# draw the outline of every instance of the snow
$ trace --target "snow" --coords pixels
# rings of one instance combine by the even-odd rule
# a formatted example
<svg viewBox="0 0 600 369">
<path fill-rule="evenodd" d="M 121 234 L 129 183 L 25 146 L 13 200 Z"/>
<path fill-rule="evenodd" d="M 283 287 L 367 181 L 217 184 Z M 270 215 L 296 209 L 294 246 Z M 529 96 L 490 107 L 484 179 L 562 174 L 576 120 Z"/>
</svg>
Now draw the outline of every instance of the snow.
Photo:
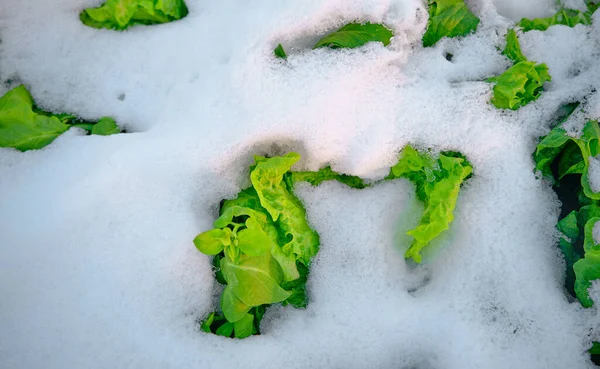
<svg viewBox="0 0 600 369">
<path fill-rule="evenodd" d="M 589 169 L 588 178 L 591 190 L 595 192 L 600 192 L 600 159 L 593 157 L 589 157 Z"/>
<path fill-rule="evenodd" d="M 551 13 L 549 1 L 469 2 L 483 20 L 477 33 L 462 39 L 446 39 L 426 50 L 419 45 L 427 20 L 426 8 L 418 0 L 361 0 L 218 2 L 187 1 L 191 14 L 181 21 L 150 27 L 136 27 L 124 33 L 87 28 L 79 23 L 78 11 L 99 1 L 4 1 L 0 5 L 0 79 L 25 82 L 40 106 L 92 118 L 111 114 L 131 133 L 104 137 L 83 135 L 74 129 L 40 151 L 0 150 L 0 368 L 281 368 L 525 368 L 593 368 L 585 351 L 590 345 L 589 328 L 598 336 L 599 317 L 569 301 L 562 287 L 564 274 L 554 229 L 561 206 L 549 185 L 535 178 L 531 156 L 538 137 L 547 133 L 553 114 L 562 103 L 582 98 L 599 82 L 597 27 L 555 27 L 545 33 L 530 32 L 521 36 L 524 55 L 549 65 L 553 80 L 539 100 L 515 112 L 500 112 L 487 103 L 492 89 L 483 79 L 501 73 L 510 63 L 498 53 L 510 18 Z M 197 233 L 211 228 L 221 199 L 230 198 L 247 185 L 252 154 L 280 154 L 294 149 L 303 155 L 297 169 L 316 169 L 330 163 L 335 170 L 376 180 L 386 175 L 399 150 L 408 143 L 437 150 L 458 149 L 472 161 L 476 174 L 461 190 L 453 224 L 418 268 L 407 265 L 402 256 L 410 241 L 404 233 L 417 223 L 421 211 L 410 182 L 400 180 L 357 191 L 332 182 L 313 188 L 303 184 L 296 189 L 322 242 L 309 279 L 310 306 L 304 311 L 273 306 L 264 318 L 262 335 L 236 341 L 199 332 L 198 321 L 215 308 L 215 284 L 208 257 L 199 253 L 191 242 Z M 387 23 L 397 34 L 388 49 L 377 43 L 353 50 L 309 50 L 313 41 L 344 23 L 356 19 Z M 287 63 L 272 58 L 272 49 L 281 42 L 289 55 Z M 1 85 L 0 94 L 12 86 Z"/>
</svg>

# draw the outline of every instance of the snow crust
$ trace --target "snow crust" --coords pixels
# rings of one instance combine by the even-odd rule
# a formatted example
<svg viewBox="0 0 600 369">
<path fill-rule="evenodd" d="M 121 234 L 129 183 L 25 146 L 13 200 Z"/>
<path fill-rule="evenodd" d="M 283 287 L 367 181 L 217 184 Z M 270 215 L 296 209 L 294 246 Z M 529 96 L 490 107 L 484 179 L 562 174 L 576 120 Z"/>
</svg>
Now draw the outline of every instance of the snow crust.
<svg viewBox="0 0 600 369">
<path fill-rule="evenodd" d="M 523 51 L 532 60 L 548 63 L 553 79 L 540 99 L 516 112 L 502 112 L 488 104 L 492 88 L 483 79 L 503 72 L 510 63 L 499 53 L 510 18 L 551 14 L 550 1 L 469 2 L 483 21 L 477 33 L 461 39 L 446 39 L 425 50 L 419 43 L 427 21 L 426 7 L 418 0 L 187 1 L 191 13 L 183 20 L 159 26 L 136 27 L 124 33 L 87 28 L 80 23 L 77 12 L 100 1 L 1 1 L 0 6 L 0 74 L 2 94 L 17 83 L 26 83 L 39 106 L 92 119 L 106 114 L 115 117 L 130 133 L 104 137 L 69 132 L 44 149 L 22 153 L 2 148 L 0 154 L 0 368 L 418 368 L 422 369 L 509 368 L 537 369 L 594 368 L 586 352 L 600 327 L 598 314 L 568 300 L 563 288 L 564 273 L 555 228 L 561 206 L 549 185 L 535 177 L 531 155 L 540 136 L 546 134 L 555 111 L 561 104 L 583 98 L 600 82 L 598 26 L 560 27 L 520 35 Z M 474 164 L 475 176 L 462 188 L 453 223 L 421 267 L 408 266 L 402 256 L 411 241 L 403 234 L 416 224 L 421 213 L 412 185 L 403 179 L 359 191 L 331 182 L 315 188 L 302 184 L 297 191 L 322 242 L 309 279 L 310 304 L 305 311 L 274 306 L 265 316 L 262 335 L 239 341 L 199 332 L 198 321 L 216 306 L 214 281 L 208 257 L 197 252 L 191 240 L 213 224 L 220 199 L 232 197 L 248 184 L 248 168 L 254 154 L 280 154 L 294 149 L 304 157 L 296 169 L 317 169 L 330 163 L 335 170 L 376 180 L 387 174 L 400 149 L 408 143 L 437 150 L 459 150 Z M 386 23 L 396 34 L 388 49 L 377 43 L 353 50 L 310 50 L 317 38 L 347 22 L 358 19 Z M 273 58 L 272 49 L 281 42 L 289 55 L 287 63 Z"/>
</svg>

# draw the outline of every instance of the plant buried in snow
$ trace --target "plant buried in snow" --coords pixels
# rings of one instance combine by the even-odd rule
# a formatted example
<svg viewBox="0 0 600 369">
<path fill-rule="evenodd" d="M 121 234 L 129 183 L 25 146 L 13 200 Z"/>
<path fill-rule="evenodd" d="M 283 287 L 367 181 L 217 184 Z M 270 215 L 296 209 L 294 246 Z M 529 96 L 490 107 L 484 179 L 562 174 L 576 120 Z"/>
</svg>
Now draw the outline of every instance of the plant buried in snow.
<svg viewBox="0 0 600 369">
<path fill-rule="evenodd" d="M 508 57 L 515 64 L 499 76 L 494 77 L 487 79 L 487 82 L 495 83 L 491 103 L 496 107 L 500 109 L 507 109 L 516 110 L 539 98 L 543 89 L 545 82 L 551 81 L 551 77 L 548 71 L 546 64 L 536 64 L 536 62 L 528 61 L 521 51 L 517 36 L 514 30 L 511 29 L 507 34 L 507 44 L 502 54 Z"/>
<path fill-rule="evenodd" d="M 366 23 L 350 23 L 327 35 L 320 39 L 315 45 L 313 49 L 324 47 L 328 47 L 333 49 L 344 48 L 355 48 L 360 47 L 370 42 L 381 42 L 384 46 L 388 46 L 393 35 L 392 31 L 380 24 L 373 24 L 368 22 Z M 284 59 L 288 58 L 281 44 L 279 44 L 274 51 L 275 56 Z"/>
<path fill-rule="evenodd" d="M 80 14 L 80 20 L 87 26 L 99 29 L 105 28 L 119 30 L 124 30 L 133 25 L 138 24 L 149 25 L 165 23 L 181 19 L 189 13 L 184 0 L 108 0 L 103 4 L 96 8 L 90 8 L 83 10 Z"/>
<path fill-rule="evenodd" d="M 96 122 L 86 122 L 71 114 L 55 114 L 44 111 L 36 107 L 31 95 L 24 86 L 21 85 L 7 92 L 0 100 L 0 147 L 13 148 L 22 151 L 39 149 L 48 145 L 71 127 L 81 128 L 92 134 L 101 135 L 110 135 L 120 133 L 120 129 L 111 117 L 102 117 Z"/>
<path fill-rule="evenodd" d="M 295 182 L 304 181 L 316 186 L 326 180 L 335 180 L 357 189 L 366 188 L 365 182 L 357 177 L 336 173 L 329 166 L 316 172 L 293 172 L 290 167 L 301 158 L 294 152 L 284 156 L 268 158 L 256 156 L 250 176 L 252 186 L 240 192 L 235 199 L 225 200 L 222 204 L 219 217 L 214 223 L 214 228 L 198 235 L 193 242 L 200 252 L 212 256 L 217 280 L 225 286 L 220 299 L 220 312 L 210 313 L 201 324 L 201 330 L 228 337 L 243 338 L 260 333 L 260 322 L 267 306 L 276 303 L 302 308 L 307 306 L 306 284 L 311 260 L 319 250 L 319 235 L 308 225 L 305 208 L 293 192 Z M 471 164 L 461 154 L 453 152 L 442 153 L 437 160 L 408 146 L 402 150 L 398 164 L 393 167 L 387 179 L 407 178 L 416 184 L 418 199 L 426 205 L 420 225 L 408 233 L 416 239 L 406 253 L 406 258 L 421 262 L 421 250 L 446 229 L 453 218 L 452 212 L 455 206 L 461 183 L 472 174 Z"/>
<path fill-rule="evenodd" d="M 556 14 L 551 17 L 530 19 L 524 18 L 517 25 L 525 32 L 533 30 L 545 31 L 550 27 L 556 25 L 562 25 L 570 27 L 573 27 L 578 24 L 587 25 L 592 25 L 592 15 L 598 8 L 600 5 L 589 0 L 586 2 L 587 10 L 583 12 L 579 10 L 565 8 L 561 8 Z"/>
<path fill-rule="evenodd" d="M 252 186 L 240 192 L 235 199 L 225 200 L 220 208 L 220 216 L 214 223 L 214 229 L 199 234 L 194 241 L 198 250 L 207 255 L 214 255 L 213 264 L 217 270 L 216 279 L 226 285 L 220 299 L 221 313 L 211 313 L 200 325 L 204 331 L 229 337 L 242 338 L 259 333 L 259 324 L 266 307 L 275 303 L 303 308 L 307 306 L 306 284 L 311 260 L 319 250 L 319 235 L 309 227 L 304 206 L 293 193 L 294 182 L 306 181 L 316 186 L 324 180 L 336 180 L 356 188 L 364 188 L 365 184 L 359 178 L 335 173 L 328 167 L 316 172 L 290 172 L 291 166 L 301 158 L 297 153 L 290 153 L 284 156 L 268 158 L 256 155 L 250 176 Z"/>
<path fill-rule="evenodd" d="M 422 260 L 421 251 L 429 245 L 431 241 L 449 228 L 449 224 L 453 221 L 453 211 L 456 205 L 459 191 L 463 182 L 472 176 L 473 169 L 471 164 L 462 154 L 455 152 L 442 152 L 437 160 L 426 153 L 420 152 L 407 145 L 401 152 L 398 163 L 392 167 L 386 179 L 405 178 L 414 183 L 418 200 L 424 204 L 425 208 L 419 224 L 416 228 L 406 233 L 415 239 L 405 254 L 405 258 L 410 259 L 419 264 Z"/>
<path fill-rule="evenodd" d="M 571 137 L 560 125 L 556 127 L 546 136 L 539 143 L 534 154 L 535 168 L 552 181 L 557 191 L 562 191 L 561 186 L 576 197 L 572 202 L 576 204 L 575 209 L 559 221 L 557 227 L 565 237 L 560 239 L 559 246 L 565 258 L 567 269 L 567 289 L 573 293 L 584 307 L 591 307 L 593 303 L 588 291 L 592 281 L 600 278 L 600 246 L 594 242 L 592 231 L 594 225 L 600 218 L 600 193 L 594 192 L 589 184 L 589 158 L 600 154 L 600 128 L 597 121 L 592 120 L 586 123 L 579 138 Z M 569 183 L 577 182 L 577 188 L 573 189 L 568 188 Z M 576 181 L 570 181 L 574 177 Z"/>
<path fill-rule="evenodd" d="M 434 45 L 445 36 L 450 38 L 464 36 L 476 31 L 480 19 L 473 14 L 466 5 L 464 0 L 428 0 L 428 8 L 429 18 L 426 31 L 422 39 L 423 47 L 429 47 Z"/>
</svg>

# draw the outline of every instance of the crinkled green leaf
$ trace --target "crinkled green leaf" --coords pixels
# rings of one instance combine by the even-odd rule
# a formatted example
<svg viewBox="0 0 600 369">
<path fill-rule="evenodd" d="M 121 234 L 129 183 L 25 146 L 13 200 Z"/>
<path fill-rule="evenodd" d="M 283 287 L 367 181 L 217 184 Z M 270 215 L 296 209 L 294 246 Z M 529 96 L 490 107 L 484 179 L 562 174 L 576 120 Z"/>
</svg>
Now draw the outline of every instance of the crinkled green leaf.
<svg viewBox="0 0 600 369">
<path fill-rule="evenodd" d="M 548 71 L 548 67 L 544 64 L 535 64 L 535 62 L 525 61 L 521 61 L 510 68 L 499 76 L 488 79 L 488 82 L 494 82 L 493 95 L 491 101 L 494 106 L 501 109 L 507 109 L 516 110 L 539 98 L 543 89 L 544 82 L 551 81 L 551 77 Z"/>
<path fill-rule="evenodd" d="M 507 43 L 502 53 L 502 54 L 506 56 L 514 62 L 516 63 L 527 60 L 525 56 L 522 53 L 516 32 L 512 28 L 508 32 L 506 37 Z"/>
<path fill-rule="evenodd" d="M 188 10 L 183 0 L 107 0 L 101 7 L 85 9 L 80 14 L 80 20 L 86 25 L 95 28 L 106 28 L 110 29 L 123 30 L 135 24 L 143 24 L 147 25 L 165 23 L 180 19 L 184 17 L 188 14 Z"/>
<path fill-rule="evenodd" d="M 39 114 L 33 111 L 33 99 L 25 87 L 22 85 L 11 90 L 0 98 L 0 147 L 10 147 L 23 151 L 39 149 L 48 145 L 61 134 L 67 130 L 69 126 L 56 117 L 43 114 Z"/>
<path fill-rule="evenodd" d="M 204 329 L 209 326 L 211 332 L 229 333 L 229 327 L 222 328 L 223 320 L 233 324 L 232 334 L 239 338 L 258 333 L 260 321 L 267 305 L 279 302 L 297 307 L 305 307 L 307 303 L 306 285 L 310 260 L 316 254 L 319 244 L 318 235 L 309 227 L 302 202 L 292 193 L 293 184 L 290 168 L 299 158 L 299 154 L 291 153 L 285 156 L 269 158 L 257 156 L 251 168 L 251 187 L 241 191 L 235 199 L 222 201 L 219 218 L 213 224 L 215 228 L 196 236 L 195 243 L 199 250 L 207 254 L 215 255 L 213 262 L 219 282 L 226 285 L 221 295 L 221 309 L 224 317 L 220 320 L 218 313 L 211 324 L 206 318 Z"/>
<path fill-rule="evenodd" d="M 283 279 L 281 268 L 277 262 L 272 258 L 270 254 L 265 255 L 252 257 L 243 257 L 238 264 L 233 263 L 228 257 L 221 260 L 221 269 L 228 284 L 226 288 L 230 288 L 232 293 L 245 304 L 251 307 L 266 304 L 270 304 L 283 301 L 292 294 L 279 286 Z"/>
<path fill-rule="evenodd" d="M 564 25 L 569 27 L 573 27 L 578 24 L 591 25 L 593 11 L 589 10 L 585 12 L 582 12 L 578 10 L 570 9 L 562 9 L 551 17 L 530 19 L 524 18 L 518 24 L 525 33 L 532 30 L 546 31 L 549 27 L 556 25 Z"/>
<path fill-rule="evenodd" d="M 97 135 L 104 135 L 104 136 L 108 135 L 117 134 L 121 132 L 121 130 L 113 119 L 109 117 L 103 117 L 95 124 L 94 124 L 91 130 L 91 133 Z"/>
<path fill-rule="evenodd" d="M 351 23 L 344 26 L 338 30 L 320 39 L 314 47 L 314 49 L 327 46 L 331 48 L 354 48 L 362 46 L 369 42 L 382 42 L 384 46 L 388 45 L 393 35 L 392 31 L 380 24 L 373 24 L 368 22 L 363 24 L 359 23 Z"/>
<path fill-rule="evenodd" d="M 422 259 L 421 252 L 431 241 L 448 228 L 453 219 L 453 211 L 455 207 L 460 187 L 464 180 L 472 175 L 472 166 L 463 155 L 454 152 L 442 153 L 436 161 L 428 154 L 419 152 L 409 145 L 401 151 L 398 163 L 392 167 L 387 179 L 406 178 L 413 182 L 416 187 L 417 198 L 424 203 L 425 209 L 418 226 L 407 233 L 413 237 L 414 241 L 405 254 L 406 259 L 412 259 L 419 264 Z"/>
<path fill-rule="evenodd" d="M 450 38 L 468 35 L 470 33 L 475 31 L 480 21 L 469 9 L 463 0 L 429 0 L 429 18 L 427 28 L 422 40 L 424 47 L 432 46 L 445 36 Z"/>
<path fill-rule="evenodd" d="M 283 59 L 287 59 L 287 56 L 281 44 L 277 44 L 279 45 L 274 49 L 274 55 L 279 58 Z"/>
<path fill-rule="evenodd" d="M 361 189 L 367 186 L 363 180 L 360 177 L 343 174 L 338 173 L 332 170 L 330 165 L 315 172 L 308 171 L 296 172 L 291 172 L 290 177 L 292 184 L 301 181 L 305 181 L 316 187 L 324 181 L 335 180 L 352 188 Z"/>
<path fill-rule="evenodd" d="M 287 242 L 282 248 L 286 254 L 292 253 L 307 265 L 316 254 L 318 250 L 319 240 L 317 233 L 312 230 L 308 224 L 304 207 L 298 198 L 292 194 L 283 179 L 285 173 L 289 171 L 292 165 L 300 159 L 299 155 L 295 153 L 290 153 L 285 156 L 269 158 L 255 157 L 257 163 L 251 173 L 251 182 L 259 197 L 262 207 L 266 209 L 281 231 L 287 237 Z"/>
</svg>

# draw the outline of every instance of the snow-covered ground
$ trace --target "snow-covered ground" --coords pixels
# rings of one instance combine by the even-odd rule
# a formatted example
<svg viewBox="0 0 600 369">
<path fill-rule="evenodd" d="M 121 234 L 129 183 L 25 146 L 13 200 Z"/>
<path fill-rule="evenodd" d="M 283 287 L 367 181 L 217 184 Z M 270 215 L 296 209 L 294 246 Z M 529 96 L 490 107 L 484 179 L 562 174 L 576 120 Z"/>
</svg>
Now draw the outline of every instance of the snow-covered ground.
<svg viewBox="0 0 600 369">
<path fill-rule="evenodd" d="M 596 13 L 594 26 L 554 27 L 545 32 L 533 31 L 519 36 L 524 54 L 531 60 L 548 64 L 553 79 L 540 99 L 516 112 L 499 111 L 488 103 L 492 87 L 483 79 L 503 72 L 510 64 L 496 49 L 504 47 L 504 31 L 522 16 L 551 16 L 555 1 L 475 0 L 467 3 L 482 20 L 477 33 L 461 39 L 445 39 L 427 50 L 419 43 L 427 22 L 427 10 L 420 0 L 324 0 L 186 1 L 191 13 L 181 21 L 150 27 L 139 26 L 122 33 L 85 27 L 78 19 L 79 10 L 102 2 L 87 0 L 1 0 L 0 5 L 0 81 L 0 94 L 23 82 L 43 109 L 76 113 L 89 120 L 110 114 L 130 133 L 110 136 L 85 136 L 74 128 L 44 149 L 22 153 L 11 149 L 0 149 L 0 368 L 260 368 L 538 369 L 594 368 L 586 351 L 600 336 L 600 319 L 595 308 L 585 310 L 564 295 L 564 273 L 555 228 L 561 206 L 549 185 L 535 178 L 532 156 L 538 137 L 547 133 L 555 110 L 563 103 L 583 98 L 600 85 L 600 14 Z M 200 332 L 198 321 L 216 306 L 214 281 L 209 257 L 198 252 L 192 242 L 195 235 L 212 227 L 221 198 L 230 198 L 249 184 L 247 168 L 254 154 L 280 154 L 294 149 L 304 156 L 297 169 L 317 169 L 327 164 L 341 172 L 378 180 L 388 172 L 400 149 L 406 144 L 462 151 L 474 165 L 475 176 L 462 188 L 451 229 L 438 240 L 440 251 L 415 268 L 406 265 L 402 254 L 410 242 L 403 234 L 417 222 L 421 212 L 409 181 L 399 180 L 358 191 L 336 183 L 298 186 L 297 193 L 306 205 L 309 221 L 321 237 L 321 250 L 312 267 L 308 284 L 310 303 L 306 311 L 273 306 L 264 318 L 262 334 L 238 341 Z M 318 38 L 352 20 L 383 22 L 396 33 L 389 47 L 374 43 L 354 50 L 310 49 Z M 286 63 L 272 57 L 272 49 L 281 42 L 290 56 Z M 587 106 L 587 118 L 600 118 L 600 103 Z M 582 7 L 583 1 L 570 0 L 571 7 Z"/>
</svg>

